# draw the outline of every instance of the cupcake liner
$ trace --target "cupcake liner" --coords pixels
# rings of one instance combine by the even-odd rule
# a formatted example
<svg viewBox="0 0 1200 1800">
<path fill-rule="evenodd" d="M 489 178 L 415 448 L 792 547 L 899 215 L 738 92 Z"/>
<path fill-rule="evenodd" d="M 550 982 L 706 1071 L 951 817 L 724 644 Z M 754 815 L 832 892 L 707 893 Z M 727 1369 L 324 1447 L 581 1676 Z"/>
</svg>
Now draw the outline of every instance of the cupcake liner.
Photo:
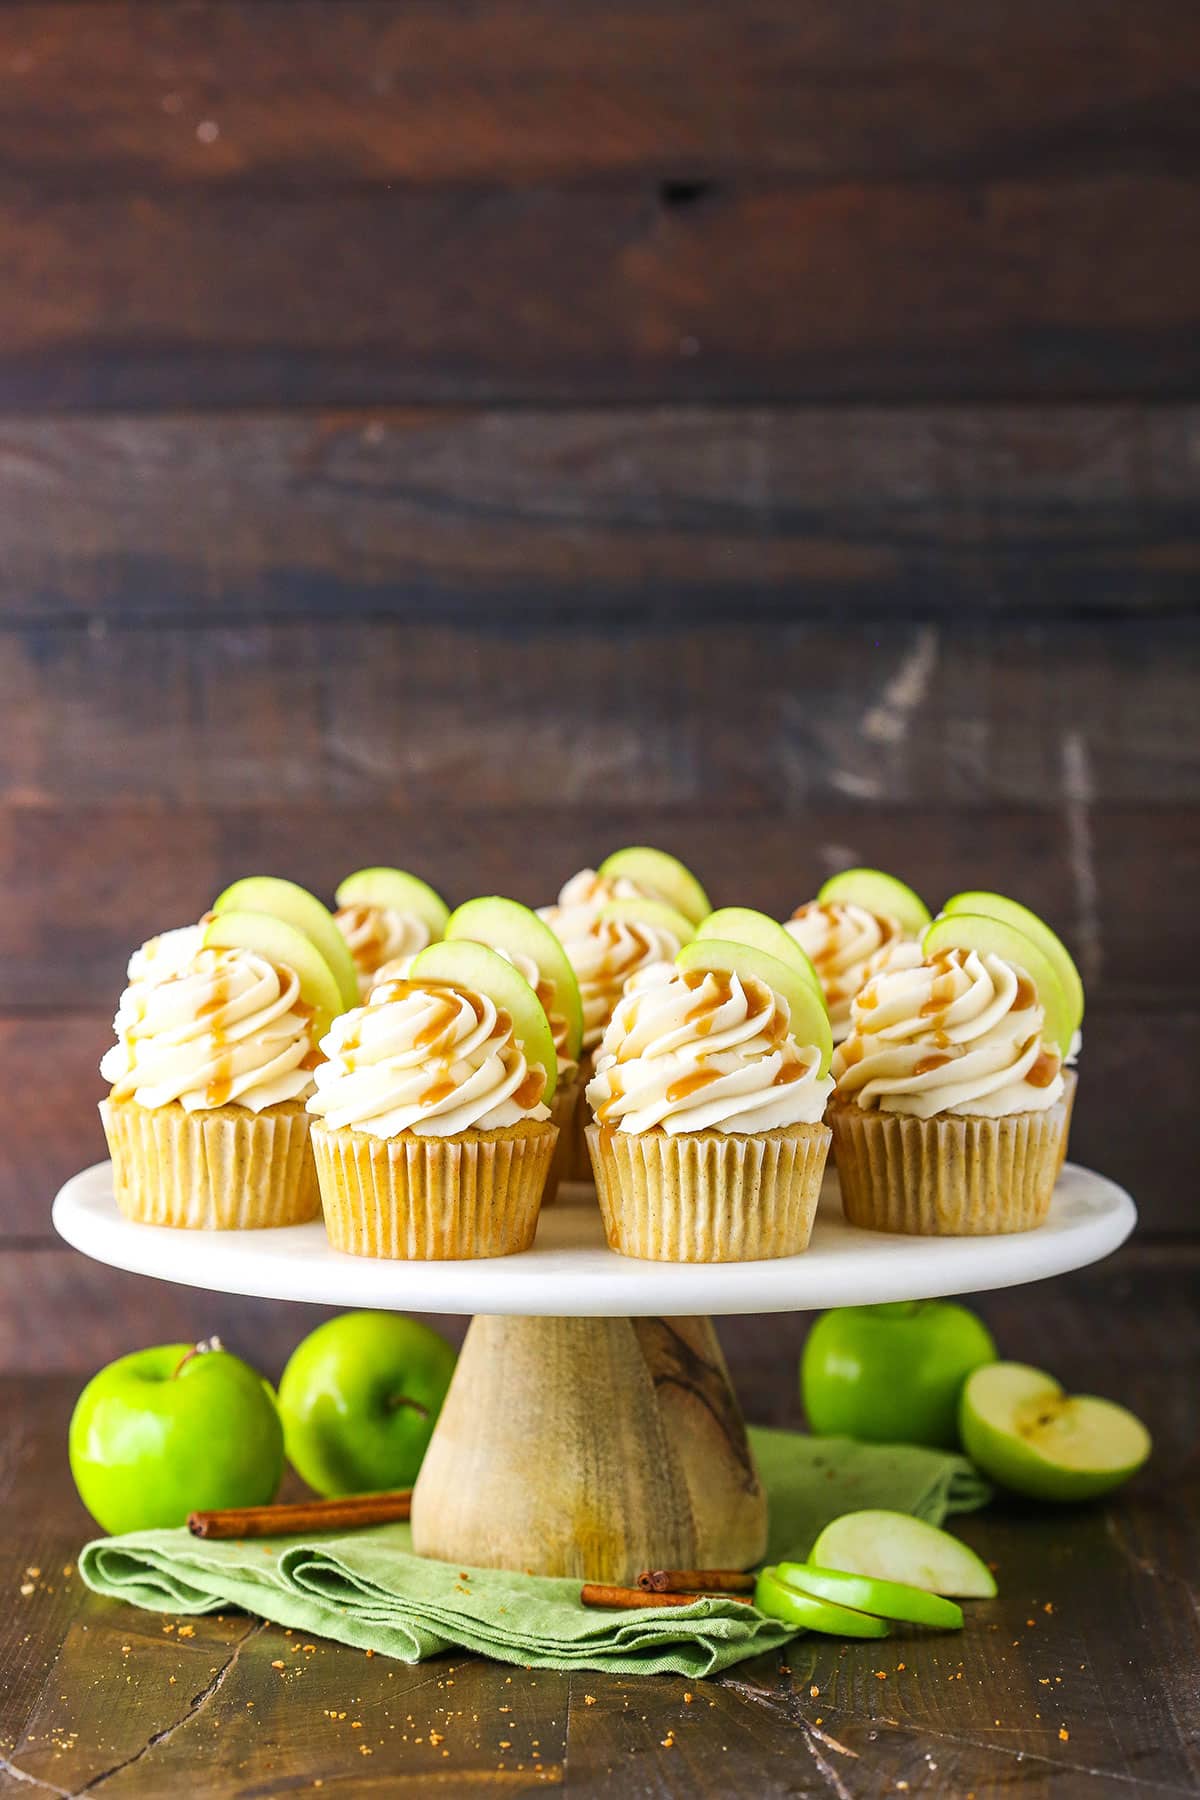
<svg viewBox="0 0 1200 1800">
<path fill-rule="evenodd" d="M 586 1099 L 586 1087 L 595 1074 L 595 1059 L 593 1051 L 584 1051 L 581 1056 L 578 1075 L 577 1100 L 570 1127 L 568 1144 L 563 1153 L 562 1181 L 593 1181 L 593 1170 L 585 1132 L 592 1121 L 592 1111 Z"/>
<path fill-rule="evenodd" d="M 630 1133 L 592 1126 L 586 1132 L 608 1243 L 621 1254 L 650 1260 L 691 1263 L 759 1260 L 799 1254 L 808 1246 L 831 1135 L 824 1124 L 801 1124 L 756 1135 L 698 1132 L 672 1136 L 662 1132 Z"/>
<path fill-rule="evenodd" d="M 558 1135 L 552 1122 L 527 1121 L 514 1126 L 441 1138 L 404 1133 L 386 1140 L 347 1128 L 330 1128 L 314 1120 L 312 1142 L 328 1238 L 333 1248 L 355 1255 L 410 1260 L 439 1260 L 501 1256 L 527 1250 L 533 1242 L 540 1206 Z"/>
<path fill-rule="evenodd" d="M 1059 1152 L 1057 1173 L 1060 1173 L 1067 1156 L 1069 1144 L 1069 1136 L 1078 1084 L 1078 1076 L 1075 1068 L 1063 1067 L 1061 1072 L 1064 1085 L 1062 1102 L 1065 1107 L 1065 1120 Z"/>
<path fill-rule="evenodd" d="M 191 1229 L 252 1229 L 300 1224 L 319 1216 L 320 1202 L 309 1140 L 310 1118 L 301 1102 L 288 1102 L 255 1112 L 232 1105 L 189 1113 L 177 1102 L 150 1109 L 132 1100 L 107 1100 L 99 1108 L 112 1158 L 116 1199 L 123 1216 L 144 1223 Z"/>
<path fill-rule="evenodd" d="M 552 1204 L 556 1198 L 560 1181 L 572 1180 L 573 1155 L 579 1131 L 576 1114 L 582 1106 L 580 1077 L 577 1072 L 566 1079 L 560 1079 L 550 1102 L 551 1121 L 559 1132 L 542 1201 L 543 1207 Z M 590 1179 L 590 1163 L 586 1177 Z"/>
<path fill-rule="evenodd" d="M 901 1114 L 866 1111 L 852 1104 L 835 1106 L 829 1116 L 845 1217 L 853 1224 L 869 1229 L 915 1235 L 988 1235 L 1025 1231 L 1042 1224 L 1048 1213 L 1065 1137 L 1068 1107 L 1064 1097 L 1051 1108 L 993 1118 L 948 1114 L 923 1119 Z"/>
</svg>

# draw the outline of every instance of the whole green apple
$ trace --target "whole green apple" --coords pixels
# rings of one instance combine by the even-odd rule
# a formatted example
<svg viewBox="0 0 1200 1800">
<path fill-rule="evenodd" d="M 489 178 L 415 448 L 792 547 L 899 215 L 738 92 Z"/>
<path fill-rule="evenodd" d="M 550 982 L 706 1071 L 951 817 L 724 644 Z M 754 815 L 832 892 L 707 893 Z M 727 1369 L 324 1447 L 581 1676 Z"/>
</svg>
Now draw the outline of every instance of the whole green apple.
<svg viewBox="0 0 1200 1800">
<path fill-rule="evenodd" d="M 299 1344 L 284 1370 L 277 1393 L 287 1455 L 297 1472 L 322 1496 L 402 1489 L 414 1483 L 455 1367 L 456 1352 L 439 1334 L 414 1319 L 390 1312 L 355 1311 L 325 1322 Z"/>
<path fill-rule="evenodd" d="M 91 1379 L 76 1404 L 69 1428 L 69 1462 L 82 1501 L 106 1533 L 184 1525 L 190 1511 L 269 1504 L 276 1493 L 283 1470 L 283 1431 L 269 1391 L 255 1369 L 223 1350 L 216 1338 L 203 1345 L 175 1344 L 145 1349 L 116 1360 Z"/>
<path fill-rule="evenodd" d="M 996 1361 L 996 1345 L 978 1316 L 954 1302 L 930 1300 L 837 1308 L 823 1314 L 810 1331 L 801 1360 L 801 1391 L 811 1431 L 823 1435 L 841 1435 L 874 1442 L 901 1442 L 949 1448 L 958 1446 L 958 1403 L 964 1380 L 978 1367 Z"/>
</svg>

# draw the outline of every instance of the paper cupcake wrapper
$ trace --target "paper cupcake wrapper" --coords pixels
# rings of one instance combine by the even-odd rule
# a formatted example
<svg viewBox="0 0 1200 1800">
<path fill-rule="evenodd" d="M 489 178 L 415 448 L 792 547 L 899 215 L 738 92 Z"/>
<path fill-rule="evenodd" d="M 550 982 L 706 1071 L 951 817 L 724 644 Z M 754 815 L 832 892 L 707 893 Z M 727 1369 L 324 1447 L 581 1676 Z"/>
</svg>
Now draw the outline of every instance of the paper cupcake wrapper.
<svg viewBox="0 0 1200 1800">
<path fill-rule="evenodd" d="M 285 1226 L 313 1220 L 321 1212 L 316 1173 L 309 1145 L 310 1118 L 300 1103 L 286 1103 L 256 1112 L 231 1106 L 189 1113 L 178 1103 L 147 1109 L 133 1100 L 102 1101 L 99 1108 L 113 1163 L 116 1200 L 123 1215 L 138 1222 L 182 1228 L 226 1230 Z"/>
<path fill-rule="evenodd" d="M 1045 1222 L 1065 1142 L 1068 1106 L 1065 1097 L 1048 1110 L 990 1118 L 948 1114 L 925 1119 L 864 1110 L 852 1105 L 837 1105 L 829 1115 L 845 1217 L 853 1224 L 869 1229 L 915 1235 L 989 1235 L 1026 1231 Z"/>
<path fill-rule="evenodd" d="M 586 1132 L 593 1121 L 593 1115 L 586 1098 L 586 1087 L 595 1073 L 594 1052 L 586 1051 L 582 1053 L 577 1080 L 577 1101 L 570 1123 L 569 1142 L 563 1153 L 562 1180 L 590 1182 L 594 1179 Z"/>
<path fill-rule="evenodd" d="M 593 1123 L 586 1133 L 608 1245 L 623 1255 L 651 1260 L 688 1263 L 760 1260 L 799 1254 L 809 1244 L 831 1133 L 824 1124 L 803 1124 L 754 1136 L 704 1131 L 673 1136 L 660 1132 L 639 1134 L 603 1129 Z"/>
<path fill-rule="evenodd" d="M 1068 1153 L 1070 1130 L 1078 1084 L 1078 1077 L 1076 1069 L 1065 1067 L 1061 1070 L 1064 1087 L 1062 1099 L 1065 1108 L 1065 1118 L 1058 1160 L 1058 1173 L 1060 1173 Z"/>
<path fill-rule="evenodd" d="M 551 1121 L 558 1130 L 558 1136 L 542 1201 L 543 1206 L 553 1204 L 560 1182 L 573 1179 L 573 1156 L 579 1131 L 577 1114 L 582 1105 L 580 1079 L 577 1073 L 566 1079 L 560 1079 L 550 1103 Z M 585 1177 L 590 1179 L 590 1163 Z"/>
<path fill-rule="evenodd" d="M 538 1215 L 557 1140 L 557 1130 L 550 1121 L 442 1138 L 404 1134 L 384 1140 L 347 1128 L 330 1128 L 314 1121 L 312 1142 L 328 1238 L 334 1248 L 354 1255 L 406 1260 L 440 1260 L 502 1256 L 529 1249 L 536 1231 Z"/>
</svg>

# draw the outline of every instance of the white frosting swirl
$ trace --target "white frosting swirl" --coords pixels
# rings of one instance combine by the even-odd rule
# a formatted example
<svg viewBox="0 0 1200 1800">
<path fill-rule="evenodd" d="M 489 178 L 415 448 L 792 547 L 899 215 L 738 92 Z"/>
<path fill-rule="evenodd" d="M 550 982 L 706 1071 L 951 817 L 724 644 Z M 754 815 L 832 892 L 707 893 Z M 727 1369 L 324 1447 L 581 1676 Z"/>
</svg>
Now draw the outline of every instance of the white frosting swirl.
<svg viewBox="0 0 1200 1800">
<path fill-rule="evenodd" d="M 180 971 L 188 965 L 203 946 L 204 926 L 202 922 L 165 931 L 149 939 L 131 955 L 127 968 L 127 981 L 161 980 Z"/>
<path fill-rule="evenodd" d="M 819 1074 L 820 1054 L 816 1046 L 798 1047 L 790 1034 L 788 1002 L 757 979 L 661 966 L 648 969 L 629 984 L 604 1036 L 587 1096 L 600 1125 L 634 1134 L 659 1128 L 671 1135 L 703 1131 L 755 1133 L 821 1120 L 834 1081 Z"/>
<path fill-rule="evenodd" d="M 145 975 L 131 982 L 124 992 L 114 1024 L 118 1041 L 102 1058 L 100 1072 L 112 1085 L 114 1096 L 154 1109 L 177 1101 L 189 1112 L 235 1104 L 256 1112 L 275 1104 L 305 1097 L 312 1089 L 311 1065 L 317 1059 L 311 1028 L 312 1010 L 302 1000 L 295 972 L 249 949 L 200 949 L 183 967 L 164 974 Z M 155 968 L 158 958 L 152 955 L 142 967 Z"/>
<path fill-rule="evenodd" d="M 336 1018 L 321 1045 L 328 1060 L 318 1067 L 308 1109 L 334 1128 L 348 1127 L 386 1140 L 403 1132 L 442 1137 L 550 1118 L 549 1109 L 541 1100 L 546 1075 L 540 1066 L 528 1064 L 509 1017 L 486 996 L 448 984 L 399 979 L 376 987 L 368 1004 Z"/>
<path fill-rule="evenodd" d="M 672 963 L 681 946 L 673 933 L 660 925 L 631 920 L 602 918 L 598 913 L 581 911 L 558 914 L 554 908 L 542 913 L 563 944 L 579 984 L 584 1023 L 583 1047 L 590 1050 L 598 1046 L 628 979 L 655 963 Z"/>
<path fill-rule="evenodd" d="M 860 989 L 883 968 L 914 966 L 921 961 L 920 948 L 895 918 L 881 916 L 853 902 L 811 902 L 799 908 L 784 926 L 813 962 L 823 987 L 835 1043 L 841 1043 L 851 1030 L 851 1002 Z"/>
<path fill-rule="evenodd" d="M 874 977 L 853 1000 L 853 1032 L 835 1052 L 833 1068 L 839 1098 L 861 1106 L 926 1118 L 948 1112 L 991 1117 L 1050 1108 L 1063 1093 L 1059 1050 L 1043 1041 L 1044 1013 L 1029 975 L 996 955 L 952 949 L 910 968 L 885 970 Z"/>
<path fill-rule="evenodd" d="M 361 996 L 365 1001 L 378 978 L 380 969 L 388 963 L 413 956 L 429 944 L 431 936 L 427 923 L 417 916 L 384 906 L 362 903 L 340 907 L 334 914 L 334 920 L 347 944 L 356 968 Z"/>
</svg>

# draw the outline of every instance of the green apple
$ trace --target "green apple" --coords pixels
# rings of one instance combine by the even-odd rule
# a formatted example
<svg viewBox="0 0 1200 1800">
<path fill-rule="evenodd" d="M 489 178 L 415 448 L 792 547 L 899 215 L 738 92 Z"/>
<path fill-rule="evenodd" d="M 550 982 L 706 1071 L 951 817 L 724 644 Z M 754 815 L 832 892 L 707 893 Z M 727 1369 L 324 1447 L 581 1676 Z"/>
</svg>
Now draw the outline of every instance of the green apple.
<svg viewBox="0 0 1200 1800">
<path fill-rule="evenodd" d="M 998 1353 L 990 1332 L 975 1314 L 957 1303 L 934 1299 L 837 1308 L 820 1315 L 807 1336 L 800 1363 L 801 1392 L 810 1430 L 820 1435 L 845 1436 L 871 1442 L 920 1444 L 950 1449 L 958 1446 L 958 1405 L 964 1381 L 977 1367 L 995 1361 Z"/>
<path fill-rule="evenodd" d="M 743 943 L 759 949 L 792 967 L 807 980 L 824 1005 L 824 993 L 816 970 L 811 960 L 796 939 L 777 922 L 767 915 L 749 908 L 727 907 L 712 912 L 701 924 L 696 934 L 700 939 L 711 938 Z"/>
<path fill-rule="evenodd" d="M 1007 897 L 985 891 L 974 890 L 957 894 L 945 902 L 941 910 L 943 917 L 966 913 L 999 919 L 1015 927 L 1039 945 L 1053 966 L 1069 1003 L 1073 1019 L 1073 1029 L 1077 1029 L 1083 1020 L 1085 1000 L 1083 984 L 1078 969 L 1062 941 L 1046 922 L 1030 909 Z"/>
<path fill-rule="evenodd" d="M 818 902 L 837 901 L 858 905 L 880 917 L 896 919 L 905 931 L 918 937 L 931 921 L 929 909 L 916 893 L 902 881 L 882 871 L 866 868 L 855 868 L 842 871 L 827 880 L 818 892 Z"/>
<path fill-rule="evenodd" d="M 1087 1500 L 1112 1490 L 1141 1468 L 1151 1453 L 1151 1438 L 1142 1423 L 1126 1409 L 1097 1397 L 1067 1395 L 1052 1377 L 1025 1364 L 1003 1362 L 978 1370 L 966 1381 L 961 1400 L 961 1429 L 964 1448 L 985 1474 L 1004 1487 L 1037 1499 L 1064 1502 Z"/>
<path fill-rule="evenodd" d="M 459 906 L 447 921 L 444 933 L 445 940 L 467 939 L 493 948 L 523 955 L 535 964 L 540 978 L 553 988 L 552 1007 L 567 1023 L 567 1055 L 577 1062 L 582 1048 L 583 1014 L 577 978 L 561 943 L 549 926 L 530 909 L 514 901 L 495 896 L 476 898 Z"/>
<path fill-rule="evenodd" d="M 341 995 L 342 1004 L 338 1011 L 358 1006 L 360 998 L 355 966 L 346 942 L 327 908 L 311 893 L 291 881 L 271 876 L 253 876 L 236 881 L 217 897 L 211 910 L 218 916 L 227 912 L 262 913 L 278 918 L 309 937 L 333 973 Z"/>
<path fill-rule="evenodd" d="M 1065 1056 L 1069 1053 L 1076 1026 L 1074 1012 L 1050 960 L 1038 944 L 1013 925 L 990 916 L 959 913 L 941 916 L 929 926 L 920 942 L 925 959 L 956 949 L 995 955 L 1030 976 L 1045 1014 L 1044 1038 Z"/>
<path fill-rule="evenodd" d="M 681 946 L 691 941 L 696 934 L 695 926 L 690 919 L 670 904 L 651 898 L 623 898 L 604 902 L 600 908 L 600 916 L 605 919 L 657 926 L 669 932 Z"/>
<path fill-rule="evenodd" d="M 354 1311 L 325 1322 L 302 1341 L 289 1359 L 280 1382 L 278 1396 L 287 1458 L 303 1479 L 323 1497 L 410 1487 L 415 1481 L 455 1368 L 456 1353 L 446 1340 L 424 1324 L 398 1313 Z"/>
<path fill-rule="evenodd" d="M 601 864 L 598 872 L 605 877 L 623 877 L 644 888 L 650 896 L 660 898 L 681 912 L 696 926 L 712 910 L 708 897 L 698 880 L 685 865 L 669 853 L 647 846 L 634 846 L 613 852 Z"/>
<path fill-rule="evenodd" d="M 832 1034 L 828 1015 L 823 1001 L 790 962 L 786 964 L 754 946 L 717 939 L 698 938 L 682 949 L 676 959 L 676 967 L 685 973 L 702 972 L 753 977 L 763 982 L 787 1002 L 790 1016 L 789 1029 L 794 1040 L 800 1047 L 815 1046 L 820 1054 L 820 1075 L 827 1075 L 832 1057 Z"/>
<path fill-rule="evenodd" d="M 883 1619 L 831 1602 L 792 1586 L 780 1578 L 779 1569 L 768 1565 L 758 1574 L 754 1594 L 754 1605 L 762 1613 L 792 1626 L 844 1637 L 879 1639 L 888 1636 L 888 1626 Z"/>
<path fill-rule="evenodd" d="M 276 1493 L 283 1470 L 283 1430 L 267 1386 L 256 1371 L 212 1340 L 202 1345 L 174 1344 L 142 1350 L 118 1359 L 93 1377 L 77 1400 L 68 1431 L 71 1470 L 83 1503 L 107 1534 L 184 1525 L 190 1511 L 269 1504 Z"/>
<path fill-rule="evenodd" d="M 423 880 L 404 871 L 387 867 L 372 867 L 351 873 L 339 885 L 334 896 L 339 907 L 359 904 L 383 907 L 418 918 L 427 926 L 432 942 L 442 938 L 451 912 L 439 894 Z"/>
<path fill-rule="evenodd" d="M 409 979 L 414 982 L 425 980 L 483 994 L 512 1018 L 514 1034 L 530 1064 L 539 1066 L 545 1071 L 546 1085 L 541 1096 L 542 1103 L 549 1103 L 557 1084 L 557 1055 L 546 1014 L 535 993 L 515 967 L 491 949 L 479 943 L 460 939 L 435 943 L 419 953 L 410 966 Z"/>
<path fill-rule="evenodd" d="M 323 1037 L 333 1019 L 346 1010 L 341 991 L 332 971 L 311 939 L 302 932 L 282 919 L 267 913 L 228 911 L 215 916 L 204 927 L 203 943 L 205 948 L 254 950 L 275 964 L 289 967 L 299 980 L 301 1000 L 313 1009 L 312 1031 L 315 1041 Z"/>
<path fill-rule="evenodd" d="M 778 1565 L 776 1573 L 779 1580 L 818 1598 L 894 1621 L 945 1629 L 962 1629 L 963 1612 L 955 1602 L 910 1585 L 847 1572 L 825 1569 L 806 1563 L 785 1562 Z"/>
<path fill-rule="evenodd" d="M 996 1596 L 996 1583 L 990 1570 L 971 1549 L 949 1533 L 907 1514 L 881 1509 L 865 1509 L 840 1516 L 823 1529 L 809 1553 L 810 1562 L 824 1568 L 841 1570 L 921 1588 L 933 1594 L 963 1598 L 988 1598 Z"/>
</svg>

